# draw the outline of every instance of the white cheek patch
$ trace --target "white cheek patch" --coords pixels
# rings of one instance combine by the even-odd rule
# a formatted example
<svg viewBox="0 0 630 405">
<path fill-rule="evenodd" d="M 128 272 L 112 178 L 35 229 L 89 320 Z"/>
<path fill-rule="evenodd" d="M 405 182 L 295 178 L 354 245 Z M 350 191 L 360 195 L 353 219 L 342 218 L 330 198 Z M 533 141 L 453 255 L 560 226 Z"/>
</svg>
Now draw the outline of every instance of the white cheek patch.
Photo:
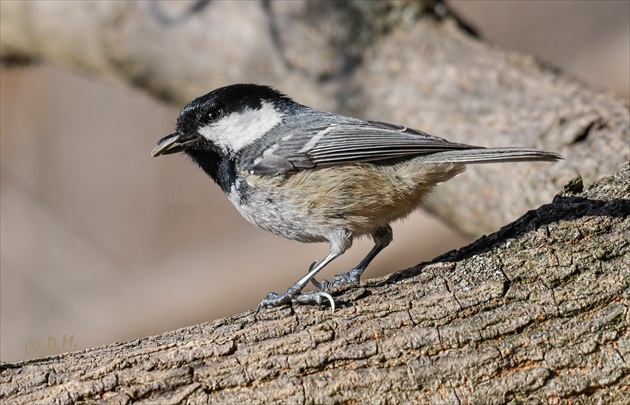
<svg viewBox="0 0 630 405">
<path fill-rule="evenodd" d="M 260 109 L 256 110 L 248 109 L 242 112 L 230 114 L 221 118 L 218 122 L 212 123 L 197 130 L 201 135 L 226 151 L 236 152 L 260 138 L 275 126 L 281 122 L 283 115 L 274 108 L 272 104 L 263 101 Z"/>
</svg>

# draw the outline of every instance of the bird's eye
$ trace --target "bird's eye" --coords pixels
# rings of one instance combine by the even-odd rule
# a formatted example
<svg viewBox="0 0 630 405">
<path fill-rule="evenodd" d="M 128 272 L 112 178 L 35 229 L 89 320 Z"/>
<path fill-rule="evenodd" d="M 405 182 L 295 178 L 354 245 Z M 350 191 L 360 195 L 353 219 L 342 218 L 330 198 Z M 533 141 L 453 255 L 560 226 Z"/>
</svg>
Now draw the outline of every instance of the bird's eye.
<svg viewBox="0 0 630 405">
<path fill-rule="evenodd" d="M 215 110 L 211 110 L 208 114 L 208 116 L 211 122 L 213 121 L 217 121 L 222 115 L 222 113 L 220 109 L 213 109 Z"/>
</svg>

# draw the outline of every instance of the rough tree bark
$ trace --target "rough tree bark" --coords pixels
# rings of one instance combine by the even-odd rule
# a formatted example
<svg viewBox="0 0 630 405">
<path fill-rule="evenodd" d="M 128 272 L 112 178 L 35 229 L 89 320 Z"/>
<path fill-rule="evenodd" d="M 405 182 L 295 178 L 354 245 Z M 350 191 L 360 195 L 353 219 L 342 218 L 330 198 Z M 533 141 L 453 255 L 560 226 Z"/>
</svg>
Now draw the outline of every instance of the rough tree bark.
<svg viewBox="0 0 630 405">
<path fill-rule="evenodd" d="M 178 2 L 98 2 L 64 3 L 0 2 L 2 59 L 37 59 L 131 83 L 161 97 L 182 103 L 208 89 L 236 81 L 273 83 L 303 103 L 371 118 L 404 123 L 456 141 L 482 144 L 535 146 L 563 153 L 568 158 L 561 164 L 524 164 L 501 168 L 483 167 L 443 185 L 428 206 L 470 234 L 496 229 L 529 208 L 548 201 L 565 182 L 579 174 L 592 186 L 582 193 L 579 180 L 573 181 L 555 200 L 468 247 L 385 278 L 366 281 L 358 287 L 335 292 L 339 308 L 333 315 L 326 309 L 301 306 L 251 312 L 144 339 L 47 358 L 0 365 L 0 401 L 10 403 L 130 402 L 241 403 L 272 401 L 295 403 L 395 403 L 415 401 L 435 403 L 572 402 L 629 402 L 630 186 L 628 107 L 603 94 L 587 89 L 530 58 L 492 48 L 467 34 L 452 20 L 434 21 L 414 2 L 255 2 L 198 2 L 206 8 L 178 13 L 168 9 Z"/>
<path fill-rule="evenodd" d="M 486 165 L 470 167 L 468 173 L 440 187 L 425 206 L 463 231 L 474 236 L 490 232 L 518 217 L 523 212 L 546 202 L 568 181 L 580 174 L 588 185 L 613 171 L 629 158 L 630 116 L 627 106 L 611 97 L 589 89 L 530 57 L 499 50 L 473 37 L 452 19 L 439 1 L 430 0 L 417 2 L 309 1 L 275 2 L 67 2 L 0 2 L 2 60 L 39 60 L 132 84 L 156 96 L 182 104 L 207 91 L 229 83 L 246 81 L 273 84 L 302 103 L 362 117 L 405 124 L 454 141 L 489 146 L 533 146 L 562 153 L 567 159 L 559 164 Z"/>
<path fill-rule="evenodd" d="M 336 312 L 307 306 L 285 307 L 241 314 L 153 337 L 67 354 L 0 366 L 0 401 L 11 404 L 66 403 L 101 401 L 105 403 L 256 403 L 260 402 L 311 403 L 630 403 L 630 164 L 626 163 L 614 176 L 605 177 L 583 193 L 580 179 L 570 183 L 554 201 L 524 215 L 517 221 L 459 251 L 450 252 L 430 262 L 335 293 L 339 307 Z"/>
</svg>

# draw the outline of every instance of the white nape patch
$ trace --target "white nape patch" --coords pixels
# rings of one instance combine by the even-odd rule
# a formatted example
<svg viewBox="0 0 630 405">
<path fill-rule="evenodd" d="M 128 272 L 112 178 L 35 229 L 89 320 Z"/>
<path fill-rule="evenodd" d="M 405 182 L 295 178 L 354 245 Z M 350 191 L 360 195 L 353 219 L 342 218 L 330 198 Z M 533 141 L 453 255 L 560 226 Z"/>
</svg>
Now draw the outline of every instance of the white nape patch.
<svg viewBox="0 0 630 405">
<path fill-rule="evenodd" d="M 327 128 L 320 131 L 311 138 L 298 152 L 299 153 L 303 153 L 308 151 L 312 149 L 323 137 L 334 129 L 336 125 L 333 124 Z"/>
<path fill-rule="evenodd" d="M 226 151 L 236 152 L 260 138 L 275 126 L 281 122 L 283 114 L 276 110 L 271 103 L 263 101 L 260 109 L 256 110 L 248 109 L 238 113 L 232 113 L 223 117 L 217 121 L 199 129 L 198 132 L 205 138 L 211 141 Z"/>
</svg>

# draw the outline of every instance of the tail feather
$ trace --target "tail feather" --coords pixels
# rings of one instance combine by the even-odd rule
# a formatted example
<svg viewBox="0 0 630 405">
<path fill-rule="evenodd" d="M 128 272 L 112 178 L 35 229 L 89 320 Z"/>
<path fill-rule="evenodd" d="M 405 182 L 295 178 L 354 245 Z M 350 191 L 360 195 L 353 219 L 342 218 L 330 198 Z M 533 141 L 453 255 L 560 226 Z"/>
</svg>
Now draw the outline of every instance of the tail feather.
<svg viewBox="0 0 630 405">
<path fill-rule="evenodd" d="M 505 148 L 484 148 L 474 149 L 454 150 L 425 155 L 419 157 L 422 161 L 439 163 L 446 162 L 470 163 L 518 162 L 535 161 L 542 161 L 555 162 L 564 158 L 557 153 L 544 151 L 535 149 L 507 147 Z"/>
</svg>

